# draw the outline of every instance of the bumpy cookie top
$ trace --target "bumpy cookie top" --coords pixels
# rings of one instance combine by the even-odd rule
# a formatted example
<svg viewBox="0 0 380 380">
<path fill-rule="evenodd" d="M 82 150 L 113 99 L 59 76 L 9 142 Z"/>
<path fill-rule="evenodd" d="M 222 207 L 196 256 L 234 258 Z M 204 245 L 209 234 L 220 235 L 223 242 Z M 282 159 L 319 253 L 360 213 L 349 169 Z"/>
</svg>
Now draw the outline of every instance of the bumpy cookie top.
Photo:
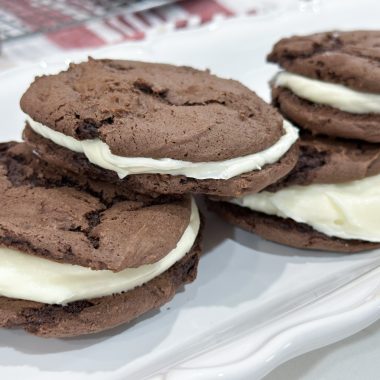
<svg viewBox="0 0 380 380">
<path fill-rule="evenodd" d="M 130 267 L 136 267 L 158 261 L 175 248 L 183 233 L 189 224 L 191 209 L 189 198 L 162 203 L 158 200 L 144 201 L 131 201 L 117 195 L 112 199 L 105 201 L 102 197 L 101 183 L 96 189 L 81 189 L 79 185 L 66 179 L 59 183 L 52 181 L 52 177 L 45 176 L 43 167 L 34 161 L 38 159 L 25 144 L 0 144 L 0 246 L 4 246 L 59 262 L 76 264 L 97 269 L 107 269 L 118 271 Z"/>
<path fill-rule="evenodd" d="M 380 93 L 380 31 L 357 31 L 343 32 L 335 31 L 303 36 L 295 36 L 283 39 L 276 43 L 272 51 L 268 56 L 268 61 L 278 63 L 286 70 L 315 79 L 344 85 L 358 91 L 374 93 Z"/>
<path fill-rule="evenodd" d="M 186 67 L 178 67 L 170 65 L 117 60 L 99 60 L 89 59 L 88 62 L 70 65 L 69 69 L 56 75 L 37 77 L 21 99 L 21 108 L 35 120 L 55 130 L 78 139 L 99 138 L 108 144 L 114 154 L 131 157 L 169 158 L 194 162 L 217 161 L 251 154 L 264 150 L 274 144 L 283 135 L 282 118 L 277 111 L 263 101 L 254 93 L 237 81 L 218 78 L 207 71 L 201 71 Z"/>
</svg>

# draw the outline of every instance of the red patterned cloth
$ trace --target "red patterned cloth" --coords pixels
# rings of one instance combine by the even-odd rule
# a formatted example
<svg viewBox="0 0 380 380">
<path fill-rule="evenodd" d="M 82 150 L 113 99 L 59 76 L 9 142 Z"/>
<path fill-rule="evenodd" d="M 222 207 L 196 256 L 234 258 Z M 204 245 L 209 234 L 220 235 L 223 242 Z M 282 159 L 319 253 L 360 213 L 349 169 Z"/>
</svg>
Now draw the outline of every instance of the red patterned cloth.
<svg viewBox="0 0 380 380">
<path fill-rule="evenodd" d="M 3 46 L 0 58 L 0 70 L 28 62 L 42 61 L 56 55 L 61 54 L 70 50 L 95 48 L 127 41 L 140 40 L 151 34 L 156 34 L 168 31 L 199 26 L 219 18 L 230 18 L 245 15 L 261 15 L 270 13 L 278 10 L 280 2 L 273 0 L 184 0 L 175 3 L 159 7 L 154 9 L 136 13 L 122 12 L 112 16 L 83 23 L 56 31 L 44 34 L 38 34 L 33 37 L 6 42 Z M 54 25 L 58 22 L 69 23 L 81 17 L 87 17 L 89 0 L 0 0 L 0 25 L 19 25 L 31 31 L 40 29 L 41 25 L 46 26 L 46 22 Z M 82 13 L 80 7 L 84 8 Z"/>
<path fill-rule="evenodd" d="M 177 29 L 196 26 L 211 21 L 217 17 L 232 17 L 243 14 L 254 14 L 258 11 L 251 0 L 185 0 L 180 2 L 150 10 L 131 14 L 126 12 L 100 20 L 88 22 L 84 24 L 45 34 L 43 38 L 37 37 L 47 50 L 50 44 L 52 50 L 63 50 L 98 47 L 123 41 L 143 39 L 149 33 L 166 28 Z M 41 25 L 49 26 L 49 21 L 70 23 L 74 18 L 73 9 L 75 9 L 75 19 L 80 15 L 80 6 L 83 10 L 83 14 L 88 13 L 85 1 L 81 2 L 77 0 L 66 0 L 56 1 L 53 8 L 45 6 L 43 1 L 23 0 L 0 0 L 0 15 L 2 19 L 10 20 L 12 24 L 18 23 L 23 24 L 30 30 L 38 30 Z"/>
<path fill-rule="evenodd" d="M 169 24 L 174 28 L 184 28 L 190 25 L 198 25 L 210 21 L 217 16 L 229 17 L 235 14 L 232 8 L 225 5 L 222 1 L 212 0 L 188 0 L 175 4 L 156 8 L 148 11 L 131 14 L 122 14 L 82 26 L 48 34 L 48 38 L 57 45 L 65 49 L 70 48 L 95 47 L 117 42 L 142 39 L 151 31 Z"/>
</svg>

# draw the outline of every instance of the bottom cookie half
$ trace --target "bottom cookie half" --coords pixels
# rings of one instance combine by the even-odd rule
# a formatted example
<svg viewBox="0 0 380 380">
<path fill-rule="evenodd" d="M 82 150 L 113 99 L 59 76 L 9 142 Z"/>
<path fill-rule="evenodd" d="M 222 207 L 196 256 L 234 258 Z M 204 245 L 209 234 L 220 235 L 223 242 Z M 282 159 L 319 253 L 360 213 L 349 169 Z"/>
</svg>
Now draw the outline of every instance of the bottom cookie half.
<svg viewBox="0 0 380 380">
<path fill-rule="evenodd" d="M 140 316 L 152 310 L 160 307 L 171 300 L 177 291 L 184 285 L 193 281 L 196 277 L 199 258 L 201 252 L 200 243 L 200 236 L 197 240 L 189 253 L 181 260 L 164 273 L 143 285 L 127 292 L 109 296 L 87 300 L 73 302 L 64 306 L 58 305 L 51 305 L 24 300 L 0 297 L 0 326 L 8 328 L 23 328 L 28 332 L 39 336 L 55 338 L 71 337 L 103 331 L 131 321 Z"/>
<path fill-rule="evenodd" d="M 120 179 L 115 172 L 101 168 L 89 162 L 84 154 L 71 151 L 55 144 L 51 141 L 42 137 L 36 133 L 27 125 L 23 133 L 23 138 L 35 151 L 41 160 L 47 162 L 62 173 L 74 173 L 82 177 L 105 181 L 114 185 L 126 192 L 136 192 L 140 194 L 147 194 L 152 197 L 164 194 L 171 195 L 181 195 L 191 193 L 196 193 L 227 197 L 237 197 L 246 194 L 258 192 L 285 176 L 293 169 L 297 162 L 299 154 L 298 144 L 295 144 L 277 163 L 265 165 L 262 170 L 254 170 L 225 180 L 221 179 L 205 179 L 201 180 L 180 175 L 156 174 L 136 174 Z"/>
<path fill-rule="evenodd" d="M 328 236 L 315 230 L 306 224 L 298 223 L 288 218 L 286 219 L 258 212 L 226 202 L 220 202 L 208 200 L 208 205 L 209 209 L 215 212 L 225 220 L 246 230 L 257 234 L 265 239 L 296 248 L 337 252 L 348 253 L 352 253 L 364 251 L 380 247 L 380 244 L 357 240 L 347 240 Z"/>
</svg>

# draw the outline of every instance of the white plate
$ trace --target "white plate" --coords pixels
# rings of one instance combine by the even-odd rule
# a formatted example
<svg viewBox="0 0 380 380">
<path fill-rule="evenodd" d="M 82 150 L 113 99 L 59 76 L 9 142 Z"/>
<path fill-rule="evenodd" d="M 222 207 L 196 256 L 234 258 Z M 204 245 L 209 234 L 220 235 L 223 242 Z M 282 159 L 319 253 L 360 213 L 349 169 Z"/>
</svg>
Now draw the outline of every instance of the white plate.
<svg viewBox="0 0 380 380">
<path fill-rule="evenodd" d="M 341 255 L 297 250 L 270 243 L 225 224 L 213 216 L 209 217 L 205 234 L 205 249 L 207 253 L 201 260 L 198 279 L 158 312 L 149 314 L 131 326 L 124 326 L 105 333 L 78 339 L 54 340 L 42 340 L 18 331 L 0 330 L 0 374 L 2 379 L 103 379 L 165 379 L 169 380 L 206 379 L 259 379 L 281 363 L 300 354 L 351 335 L 380 318 L 379 251 L 353 255 Z M 167 62 L 210 68 L 215 73 L 240 80 L 268 99 L 267 82 L 277 68 L 265 64 L 265 57 L 274 42 L 283 35 L 335 28 L 377 28 L 380 3 L 362 0 L 358 7 L 355 1 L 345 1 L 345 11 L 341 12 L 339 1 L 326 3 L 320 14 L 282 13 L 271 19 L 247 18 L 225 22 L 193 31 L 175 33 L 140 43 L 119 45 L 91 53 L 97 57 L 104 56 Z M 9 71 L 0 76 L 0 110 L 2 117 L 1 139 L 18 139 L 23 125 L 23 117 L 18 108 L 18 100 L 29 82 L 37 73 L 57 71 L 65 66 L 63 57 L 55 57 L 56 63 L 43 61 L 40 65 Z M 68 57 L 70 61 L 83 59 L 83 54 Z"/>
</svg>

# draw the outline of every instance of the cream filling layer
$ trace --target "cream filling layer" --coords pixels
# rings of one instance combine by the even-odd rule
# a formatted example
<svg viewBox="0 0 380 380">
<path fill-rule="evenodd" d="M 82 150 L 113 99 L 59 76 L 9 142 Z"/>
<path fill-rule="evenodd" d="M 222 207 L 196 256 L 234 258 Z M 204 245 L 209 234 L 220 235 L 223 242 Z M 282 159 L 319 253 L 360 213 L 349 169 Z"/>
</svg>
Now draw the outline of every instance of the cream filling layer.
<svg viewBox="0 0 380 380">
<path fill-rule="evenodd" d="M 342 85 L 324 82 L 288 72 L 284 71 L 277 74 L 274 80 L 274 86 L 287 88 L 299 97 L 307 100 L 311 102 L 330 106 L 346 112 L 357 114 L 380 113 L 380 95 L 376 94 L 361 92 L 356 91 Z"/>
<path fill-rule="evenodd" d="M 102 168 L 116 172 L 121 179 L 132 174 L 154 173 L 176 175 L 184 175 L 188 177 L 199 179 L 228 179 L 246 172 L 254 170 L 259 170 L 266 165 L 275 163 L 287 152 L 296 141 L 298 137 L 298 129 L 293 126 L 288 122 L 284 120 L 284 126 L 285 134 L 273 145 L 264 151 L 249 155 L 222 161 L 208 162 L 191 162 L 165 158 L 160 159 L 133 157 L 125 157 L 114 155 L 110 150 L 108 145 L 99 139 L 79 140 L 56 131 L 40 123 L 33 120 L 27 115 L 27 121 L 32 129 L 38 134 L 51 141 L 72 151 L 80 153 L 84 153 L 90 162 Z"/>
<path fill-rule="evenodd" d="M 255 211 L 284 218 L 290 218 L 297 222 L 306 224 L 327 236 L 345 239 L 356 239 L 373 242 L 380 242 L 380 174 L 363 179 L 342 184 L 317 184 L 306 186 L 291 186 L 274 193 L 264 191 L 260 193 L 233 199 L 231 202 Z"/>
<path fill-rule="evenodd" d="M 76 265 L 58 263 L 42 258 L 4 247 L 0 248 L 0 295 L 12 298 L 29 300 L 49 304 L 64 304 L 74 301 L 88 299 L 110 295 L 131 290 L 148 282 L 166 271 L 187 254 L 192 247 L 198 234 L 200 225 L 200 219 L 198 210 L 194 200 L 192 200 L 190 222 L 174 249 L 158 262 L 135 268 L 130 268 L 116 273 L 108 270 L 96 270 Z"/>
</svg>

